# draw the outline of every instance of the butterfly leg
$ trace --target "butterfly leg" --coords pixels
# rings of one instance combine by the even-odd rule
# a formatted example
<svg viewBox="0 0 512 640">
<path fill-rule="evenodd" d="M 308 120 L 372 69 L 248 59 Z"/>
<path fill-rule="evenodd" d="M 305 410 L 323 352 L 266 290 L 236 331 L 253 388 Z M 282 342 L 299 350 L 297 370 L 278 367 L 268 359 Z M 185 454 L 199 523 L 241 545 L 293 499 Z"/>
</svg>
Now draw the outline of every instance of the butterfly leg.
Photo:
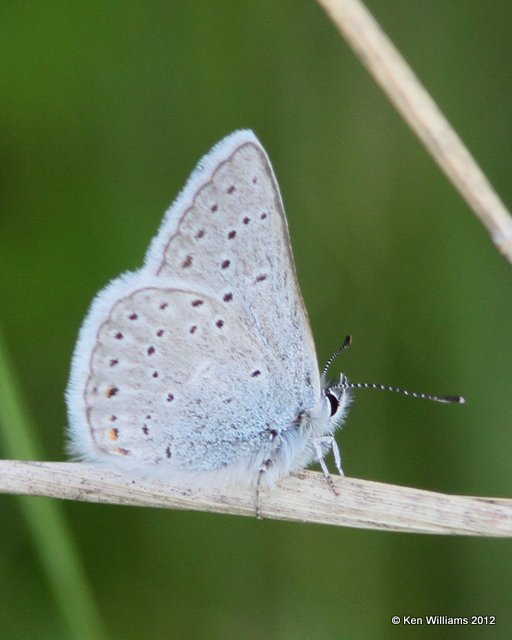
<svg viewBox="0 0 512 640">
<path fill-rule="evenodd" d="M 341 453 L 336 441 L 334 437 L 329 437 L 330 441 L 330 445 L 332 450 L 335 462 L 336 467 L 340 476 L 344 477 L 343 465 Z"/>
<path fill-rule="evenodd" d="M 259 504 L 260 490 L 261 483 L 263 476 L 263 474 L 267 471 L 270 466 L 272 462 L 270 459 L 267 459 L 262 462 L 258 472 L 258 477 L 256 486 L 255 503 L 255 511 L 257 519 L 263 520 L 260 510 Z"/>
<path fill-rule="evenodd" d="M 324 459 L 326 448 L 332 450 L 336 467 L 341 477 L 343 478 L 344 474 L 342 467 L 341 453 L 334 437 L 330 436 L 325 436 L 313 439 L 313 444 L 317 457 L 319 463 L 329 486 L 336 495 L 338 495 Z"/>
</svg>

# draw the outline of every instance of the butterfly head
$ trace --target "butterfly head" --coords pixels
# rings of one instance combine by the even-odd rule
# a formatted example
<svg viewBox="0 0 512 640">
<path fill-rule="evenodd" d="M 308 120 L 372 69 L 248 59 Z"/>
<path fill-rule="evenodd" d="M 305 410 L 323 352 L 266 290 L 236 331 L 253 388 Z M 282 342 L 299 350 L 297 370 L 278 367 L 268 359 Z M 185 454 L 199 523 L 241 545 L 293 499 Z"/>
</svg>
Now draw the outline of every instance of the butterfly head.
<svg viewBox="0 0 512 640">
<path fill-rule="evenodd" d="M 323 391 L 325 398 L 327 407 L 329 411 L 329 419 L 330 425 L 334 428 L 340 426 L 346 414 L 352 398 L 352 394 L 351 389 L 348 385 L 348 381 L 345 375 L 341 373 L 339 383 L 331 385 L 325 386 Z"/>
<path fill-rule="evenodd" d="M 352 398 L 352 395 L 347 378 L 344 374 L 341 374 L 338 384 L 327 384 L 326 377 L 329 369 L 335 359 L 343 352 L 350 347 L 352 340 L 350 335 L 347 335 L 342 345 L 330 357 L 322 370 L 321 375 L 324 399 L 322 411 L 323 415 L 328 417 L 329 431 L 332 432 L 335 428 L 340 426 L 346 414 Z"/>
</svg>

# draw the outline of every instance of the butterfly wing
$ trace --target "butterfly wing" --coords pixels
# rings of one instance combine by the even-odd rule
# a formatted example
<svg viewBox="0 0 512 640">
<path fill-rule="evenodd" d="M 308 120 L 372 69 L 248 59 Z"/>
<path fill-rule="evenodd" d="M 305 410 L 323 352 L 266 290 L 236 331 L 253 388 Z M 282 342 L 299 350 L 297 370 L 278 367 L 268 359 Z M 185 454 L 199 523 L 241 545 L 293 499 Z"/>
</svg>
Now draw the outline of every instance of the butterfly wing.
<svg viewBox="0 0 512 640">
<path fill-rule="evenodd" d="M 164 280 L 205 293 L 225 304 L 253 334 L 256 339 L 282 362 L 279 373 L 284 384 L 292 390 L 312 387 L 318 397 L 320 383 L 318 378 L 308 382 L 308 376 L 317 369 L 316 353 L 307 316 L 298 285 L 285 214 L 277 182 L 265 150 L 251 131 L 239 131 L 224 139 L 201 162 L 177 201 L 169 211 L 148 253 L 146 264 Z"/>
<path fill-rule="evenodd" d="M 117 279 L 98 295 L 84 324 L 75 353 L 68 395 L 73 451 L 92 460 L 114 455 L 144 464 L 201 470 L 223 468 L 251 456 L 263 458 L 275 432 L 289 428 L 299 413 L 314 406 L 320 394 L 320 382 L 313 339 L 296 278 L 285 215 L 275 177 L 265 151 L 252 132 L 239 131 L 222 141 L 204 158 L 166 216 L 140 271 Z"/>
</svg>

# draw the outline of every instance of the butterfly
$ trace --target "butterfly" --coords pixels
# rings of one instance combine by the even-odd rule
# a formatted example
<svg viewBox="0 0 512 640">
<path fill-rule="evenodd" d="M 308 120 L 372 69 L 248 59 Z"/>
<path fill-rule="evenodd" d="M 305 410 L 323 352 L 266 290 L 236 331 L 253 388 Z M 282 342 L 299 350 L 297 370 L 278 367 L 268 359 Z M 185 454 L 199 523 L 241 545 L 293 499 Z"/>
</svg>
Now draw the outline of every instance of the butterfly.
<svg viewBox="0 0 512 640">
<path fill-rule="evenodd" d="M 269 484 L 318 460 L 328 477 L 324 456 L 332 448 L 338 472 L 342 473 L 341 458 L 333 434 L 344 420 L 355 387 L 395 388 L 349 382 L 343 374 L 335 385 L 326 384 L 327 367 L 320 371 L 310 325 L 297 280 L 287 222 L 277 182 L 268 155 L 252 131 L 240 129 L 222 140 L 202 159 L 165 217 L 147 252 L 142 268 L 116 278 L 96 296 L 83 324 L 74 353 L 67 393 L 70 451 L 77 458 L 172 481 L 236 483 L 253 487 L 263 481 Z M 462 399 L 401 391 L 410 395 L 451 402 Z M 347 339 L 338 353 L 350 344 Z"/>
<path fill-rule="evenodd" d="M 284 209 L 275 175 L 263 146 L 250 130 L 240 130 L 223 139 L 200 162 L 181 193 L 166 214 L 156 237 L 151 242 L 142 269 L 119 276 L 97 295 L 81 329 L 74 354 L 67 394 L 70 428 L 70 451 L 78 458 L 167 478 L 202 478 L 205 482 L 226 481 L 254 485 L 262 477 L 269 484 L 322 458 L 327 448 L 333 445 L 333 431 L 341 424 L 350 400 L 350 389 L 326 385 L 319 369 L 311 329 L 298 284 Z"/>
</svg>

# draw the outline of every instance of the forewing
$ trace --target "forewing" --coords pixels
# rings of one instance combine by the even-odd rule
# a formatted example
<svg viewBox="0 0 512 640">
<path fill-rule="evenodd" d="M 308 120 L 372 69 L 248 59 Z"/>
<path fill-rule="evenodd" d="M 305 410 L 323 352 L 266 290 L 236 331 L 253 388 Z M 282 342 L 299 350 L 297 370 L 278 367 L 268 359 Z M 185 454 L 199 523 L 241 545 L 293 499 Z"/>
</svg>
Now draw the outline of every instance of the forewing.
<svg viewBox="0 0 512 640">
<path fill-rule="evenodd" d="M 169 210 L 148 255 L 147 268 L 151 269 L 164 281 L 207 294 L 227 307 L 276 360 L 276 383 L 289 387 L 291 404 L 307 395 L 307 402 L 315 402 L 321 392 L 315 349 L 307 316 L 298 285 L 285 215 L 276 179 L 265 151 L 252 132 L 240 131 L 223 140 L 201 163 L 173 207 Z"/>
</svg>

